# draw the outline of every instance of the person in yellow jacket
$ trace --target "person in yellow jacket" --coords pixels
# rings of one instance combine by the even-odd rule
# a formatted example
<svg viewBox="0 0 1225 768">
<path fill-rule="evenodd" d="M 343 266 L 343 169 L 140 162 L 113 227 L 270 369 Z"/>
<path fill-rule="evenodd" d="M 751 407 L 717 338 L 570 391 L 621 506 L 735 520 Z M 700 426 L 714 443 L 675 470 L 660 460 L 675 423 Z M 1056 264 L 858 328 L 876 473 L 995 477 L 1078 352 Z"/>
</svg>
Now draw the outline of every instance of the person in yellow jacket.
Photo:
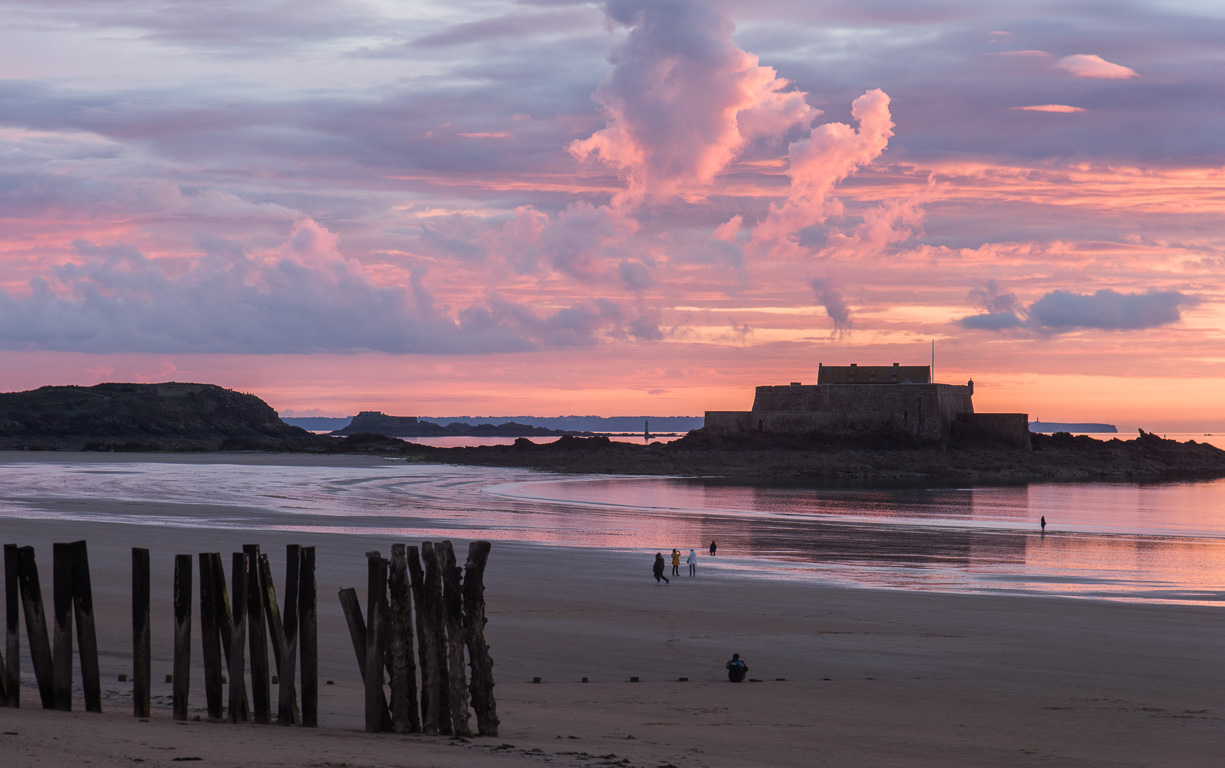
<svg viewBox="0 0 1225 768">
<path fill-rule="evenodd" d="M 679 568 L 681 555 L 679 551 L 674 548 L 671 553 L 672 573 L 673 576 L 679 576 Z"/>
</svg>

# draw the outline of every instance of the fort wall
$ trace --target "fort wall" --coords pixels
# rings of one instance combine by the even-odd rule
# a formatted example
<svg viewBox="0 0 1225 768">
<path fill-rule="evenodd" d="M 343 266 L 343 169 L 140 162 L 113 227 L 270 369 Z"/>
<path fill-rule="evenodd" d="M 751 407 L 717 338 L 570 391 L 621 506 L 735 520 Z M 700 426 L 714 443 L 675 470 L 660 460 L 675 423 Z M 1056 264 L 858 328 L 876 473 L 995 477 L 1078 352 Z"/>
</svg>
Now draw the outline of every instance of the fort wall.
<svg viewBox="0 0 1225 768">
<path fill-rule="evenodd" d="M 754 430 L 762 432 L 821 432 L 830 434 L 882 433 L 908 436 L 919 442 L 947 443 L 951 436 L 951 424 L 960 414 L 973 414 L 972 387 L 965 385 L 904 383 L 866 385 L 840 384 L 765 386 L 757 387 L 753 410 L 749 412 L 707 412 L 705 424 L 709 430 L 727 432 Z"/>
</svg>

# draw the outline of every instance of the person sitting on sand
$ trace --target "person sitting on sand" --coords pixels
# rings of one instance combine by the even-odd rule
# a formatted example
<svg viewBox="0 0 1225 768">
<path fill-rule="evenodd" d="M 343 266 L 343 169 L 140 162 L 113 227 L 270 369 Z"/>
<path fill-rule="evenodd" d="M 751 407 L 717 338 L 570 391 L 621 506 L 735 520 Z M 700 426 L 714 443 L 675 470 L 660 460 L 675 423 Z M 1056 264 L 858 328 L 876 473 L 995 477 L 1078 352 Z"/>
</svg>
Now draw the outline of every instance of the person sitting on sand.
<svg viewBox="0 0 1225 768">
<path fill-rule="evenodd" d="M 674 548 L 671 554 L 671 561 L 672 567 L 671 574 L 674 576 L 679 576 L 680 552 Z"/>
<path fill-rule="evenodd" d="M 746 676 L 748 671 L 748 667 L 740 658 L 739 653 L 734 653 L 731 661 L 726 664 L 728 672 L 728 678 L 730 682 L 742 682 Z"/>
<path fill-rule="evenodd" d="M 653 567 L 653 572 L 658 586 L 661 582 L 661 578 L 664 583 L 669 583 L 668 577 L 664 576 L 664 570 L 665 564 L 663 556 L 661 552 L 657 552 Z"/>
<path fill-rule="evenodd" d="M 686 562 L 687 562 L 690 576 L 692 577 L 696 575 L 696 569 L 697 557 L 694 549 L 691 549 L 688 554 Z"/>
</svg>

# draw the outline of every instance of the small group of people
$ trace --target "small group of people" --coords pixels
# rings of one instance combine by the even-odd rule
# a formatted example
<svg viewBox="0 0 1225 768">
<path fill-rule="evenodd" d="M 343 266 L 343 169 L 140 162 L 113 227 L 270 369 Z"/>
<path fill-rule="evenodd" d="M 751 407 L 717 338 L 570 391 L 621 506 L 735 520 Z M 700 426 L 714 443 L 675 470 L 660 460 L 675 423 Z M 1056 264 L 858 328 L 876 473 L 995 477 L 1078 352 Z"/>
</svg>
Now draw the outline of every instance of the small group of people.
<svg viewBox="0 0 1225 768">
<path fill-rule="evenodd" d="M 665 566 L 665 560 L 662 552 L 656 552 L 653 568 L 653 572 L 657 585 L 671 582 L 664 574 Z M 672 568 L 670 573 L 674 576 L 679 576 L 679 568 L 681 560 L 681 553 L 676 549 L 672 549 L 671 560 Z M 686 559 L 691 577 L 696 575 L 696 569 L 697 557 L 695 551 L 691 548 Z"/>
<path fill-rule="evenodd" d="M 657 585 L 670 583 L 668 577 L 664 575 L 665 561 L 662 552 L 657 552 L 653 567 L 653 572 Z M 691 548 L 684 561 L 688 564 L 689 577 L 696 576 L 697 555 L 695 549 Z M 671 575 L 678 576 L 682 556 L 679 550 L 674 548 L 671 553 Z M 709 548 L 710 555 L 714 557 L 717 547 L 716 542 L 712 541 Z"/>
</svg>

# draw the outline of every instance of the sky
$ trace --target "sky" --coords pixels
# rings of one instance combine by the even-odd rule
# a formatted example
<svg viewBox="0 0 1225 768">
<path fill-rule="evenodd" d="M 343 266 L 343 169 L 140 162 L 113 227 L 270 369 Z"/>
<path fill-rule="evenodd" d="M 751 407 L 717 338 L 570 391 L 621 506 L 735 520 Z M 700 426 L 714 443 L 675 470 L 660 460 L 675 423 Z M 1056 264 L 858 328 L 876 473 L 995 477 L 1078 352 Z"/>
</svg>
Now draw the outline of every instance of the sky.
<svg viewBox="0 0 1225 768">
<path fill-rule="evenodd" d="M 938 382 L 975 382 L 975 409 L 1166 431 L 1225 429 L 1225 4 L 1200 0 L 1078 2 L 946 0 L 486 0 L 342 1 L 0 0 L 0 315 L 0 390 L 118 381 L 204 381 L 259 395 L 285 415 L 351 415 L 361 409 L 404 415 L 699 415 L 706 410 L 749 409 L 755 385 L 815 381 L 818 364 L 930 364 Z"/>
</svg>

